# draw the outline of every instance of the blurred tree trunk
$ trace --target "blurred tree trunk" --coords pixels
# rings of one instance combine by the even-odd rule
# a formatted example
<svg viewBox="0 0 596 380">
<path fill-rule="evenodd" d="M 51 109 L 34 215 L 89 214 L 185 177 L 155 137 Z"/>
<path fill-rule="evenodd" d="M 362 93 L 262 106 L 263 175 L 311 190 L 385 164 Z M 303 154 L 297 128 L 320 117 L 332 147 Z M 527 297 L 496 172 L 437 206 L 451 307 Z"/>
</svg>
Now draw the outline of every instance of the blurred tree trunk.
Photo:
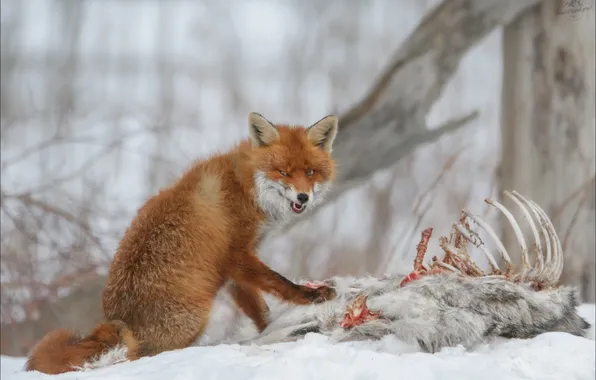
<svg viewBox="0 0 596 380">
<path fill-rule="evenodd" d="M 502 160 L 500 170 L 500 190 L 515 190 L 531 198 L 544 208 L 553 221 L 562 243 L 566 257 L 561 283 L 580 285 L 584 300 L 592 303 L 595 299 L 594 265 L 595 251 L 594 237 L 595 219 L 594 181 L 595 169 L 595 141 L 594 78 L 595 62 L 594 31 L 594 5 L 586 0 L 578 2 L 549 0 L 521 14 L 505 28 L 503 42 L 504 67 L 502 101 Z M 512 252 L 519 251 L 511 228 L 503 217 L 503 235 L 506 246 Z"/>
<path fill-rule="evenodd" d="M 53 73 L 48 80 L 47 87 L 48 98 L 52 99 L 53 103 L 48 111 L 50 114 L 55 112 L 57 117 L 57 129 L 59 133 L 66 134 L 69 127 L 66 118 L 75 111 L 76 103 L 76 96 L 77 74 L 79 67 L 78 59 L 80 55 L 79 50 L 79 43 L 81 34 L 83 9 L 85 5 L 80 2 L 62 0 L 56 3 L 58 12 L 56 14 L 56 33 L 55 38 L 59 41 L 60 51 L 58 62 L 53 62 L 50 56 L 53 52 L 48 50 L 47 64 L 56 64 L 52 69 Z"/>
<path fill-rule="evenodd" d="M 171 65 L 159 57 L 168 56 L 168 42 L 171 40 L 169 34 L 171 30 L 170 21 L 172 18 L 169 12 L 169 6 L 165 3 L 160 3 L 157 26 L 157 37 L 154 61 L 158 62 L 157 67 L 158 72 L 157 77 L 159 79 L 158 96 L 159 107 L 155 119 L 157 120 L 154 144 L 151 157 L 151 168 L 148 174 L 148 193 L 151 194 L 157 191 L 171 179 L 168 175 L 169 169 L 164 161 L 169 147 L 163 143 L 165 137 L 172 134 L 173 126 L 174 104 L 174 90 L 173 86 L 174 76 Z"/>
</svg>

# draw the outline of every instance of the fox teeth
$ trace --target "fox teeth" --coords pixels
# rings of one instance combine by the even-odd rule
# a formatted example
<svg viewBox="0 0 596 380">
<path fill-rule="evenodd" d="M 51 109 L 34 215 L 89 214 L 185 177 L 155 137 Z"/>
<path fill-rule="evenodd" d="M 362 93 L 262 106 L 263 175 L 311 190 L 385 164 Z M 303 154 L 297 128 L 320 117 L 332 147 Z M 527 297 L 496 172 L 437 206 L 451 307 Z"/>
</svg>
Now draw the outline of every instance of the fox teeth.
<svg viewBox="0 0 596 380">
<path fill-rule="evenodd" d="M 291 202 L 291 207 L 293 212 L 294 211 L 296 213 L 301 213 L 305 208 L 305 206 L 304 205 L 293 202 Z"/>
</svg>

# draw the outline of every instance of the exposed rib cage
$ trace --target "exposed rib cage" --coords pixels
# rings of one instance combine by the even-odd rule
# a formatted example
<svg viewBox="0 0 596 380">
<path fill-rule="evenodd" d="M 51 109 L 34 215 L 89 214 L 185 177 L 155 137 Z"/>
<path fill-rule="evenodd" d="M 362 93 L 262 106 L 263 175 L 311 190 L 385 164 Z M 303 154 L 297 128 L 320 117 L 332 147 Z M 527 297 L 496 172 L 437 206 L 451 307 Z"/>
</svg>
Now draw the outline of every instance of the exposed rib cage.
<svg viewBox="0 0 596 380">
<path fill-rule="evenodd" d="M 463 210 L 460 220 L 453 224 L 453 230 L 448 240 L 445 236 L 440 238 L 440 246 L 446 254 L 440 261 L 435 255 L 429 263 L 423 263 L 429 238 L 432 233 L 432 227 L 422 232 L 422 238 L 414 264 L 414 271 L 403 280 L 405 284 L 425 274 L 435 274 L 441 271 L 449 271 L 459 273 L 466 276 L 503 278 L 516 282 L 528 283 L 536 290 L 556 285 L 561 275 L 563 267 L 563 250 L 559 239 L 552 223 L 546 214 L 535 202 L 528 200 L 518 193 L 505 191 L 504 195 L 512 199 L 521 210 L 531 229 L 534 241 L 529 249 L 519 225 L 509 210 L 499 202 L 485 198 L 485 202 L 503 213 L 509 222 L 516 236 L 521 253 L 522 263 L 518 271 L 514 272 L 511 257 L 491 226 L 479 216 L 467 210 Z M 496 246 L 497 253 L 505 263 L 505 270 L 501 269 L 494 254 L 490 251 L 477 233 L 471 229 L 468 220 L 478 224 L 480 228 L 486 232 Z M 491 270 L 487 273 L 477 266 L 471 258 L 468 251 L 468 242 L 480 249 L 488 260 Z M 533 253 L 535 259 L 533 265 L 529 256 L 529 252 Z M 541 236 L 545 242 L 543 247 Z M 540 226 L 540 233 L 536 224 Z"/>
</svg>

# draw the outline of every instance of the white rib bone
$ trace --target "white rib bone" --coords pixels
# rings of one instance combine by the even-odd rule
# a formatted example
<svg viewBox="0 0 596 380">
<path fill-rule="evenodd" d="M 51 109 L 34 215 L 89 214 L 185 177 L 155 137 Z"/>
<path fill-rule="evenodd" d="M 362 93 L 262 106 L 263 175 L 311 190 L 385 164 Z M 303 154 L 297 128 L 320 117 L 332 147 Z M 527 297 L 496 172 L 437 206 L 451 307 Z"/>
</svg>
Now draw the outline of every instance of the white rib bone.
<svg viewBox="0 0 596 380">
<path fill-rule="evenodd" d="M 552 252 L 557 249 L 552 245 L 553 241 L 550 237 L 550 232 L 548 232 L 544 218 L 536 211 L 534 206 L 532 206 L 532 210 L 536 213 L 537 218 L 540 222 L 541 229 L 543 234 L 546 246 L 546 250 L 545 269 L 543 270 L 543 274 L 553 271 L 554 262 L 552 261 L 554 256 Z"/>
<path fill-rule="evenodd" d="M 547 279 L 547 280 L 553 284 L 557 282 L 561 276 L 564 262 L 562 246 L 554 227 L 551 221 L 546 214 L 543 209 L 538 206 L 534 201 L 530 201 L 542 218 L 542 220 L 546 225 L 546 227 L 549 233 L 549 237 L 553 240 L 553 264 L 552 271 Z"/>
<path fill-rule="evenodd" d="M 539 234 L 533 219 L 525 205 L 524 206 L 525 200 L 521 196 L 519 200 L 517 194 L 513 194 L 508 191 L 503 191 L 504 195 L 508 197 L 515 202 L 522 211 L 526 220 L 528 221 L 534 237 L 534 249 L 536 256 L 536 260 L 535 265 L 538 263 L 538 271 L 541 272 L 544 270 L 544 265 L 542 253 L 542 248 Z M 534 265 L 533 270 L 535 271 L 536 269 Z"/>
<path fill-rule="evenodd" d="M 441 244 L 441 248 L 447 252 L 459 257 L 459 253 L 457 248 L 453 245 L 449 243 L 443 242 Z M 438 263 L 441 260 L 437 260 Z"/>
<path fill-rule="evenodd" d="M 553 279 L 554 282 L 558 282 L 563 271 L 564 263 L 563 249 L 562 244 L 550 219 L 546 213 L 541 209 L 542 212 L 551 230 L 554 239 L 556 243 L 557 250 L 556 251 L 556 258 L 555 262 L 556 264 L 556 268 L 555 275 Z"/>
<path fill-rule="evenodd" d="M 445 263 L 439 260 L 438 259 L 437 264 L 440 266 L 444 268 L 452 271 L 455 272 L 461 273 L 461 270 L 458 268 Z"/>
<path fill-rule="evenodd" d="M 471 271 L 475 272 L 479 275 L 486 276 L 485 272 L 474 263 L 466 252 L 462 252 L 463 248 L 459 248 L 449 243 L 442 243 L 441 246 L 445 251 L 451 253 L 453 261 L 453 266 L 445 263 L 439 262 L 439 265 L 443 266 L 446 268 L 453 268 L 462 273 L 466 273 Z M 491 265 L 493 273 L 500 268 L 496 268 Z M 469 230 L 467 226 L 462 226 L 470 232 L 474 233 L 473 231 Z M 470 240 L 467 240 L 466 236 L 463 236 L 465 241 L 470 242 Z M 481 239 L 476 236 L 476 238 L 480 240 L 480 243 L 482 243 Z M 454 224 L 454 228 L 458 225 Z"/>
<path fill-rule="evenodd" d="M 480 226 L 490 237 L 497 246 L 497 250 L 500 255 L 505 261 L 507 263 L 508 269 L 511 265 L 511 259 L 506 249 L 501 241 L 498 237 L 496 233 L 488 223 L 487 223 L 479 216 L 466 210 L 464 210 L 465 215 Z"/>
<path fill-rule="evenodd" d="M 533 208 L 538 215 L 541 226 L 547 230 L 545 237 L 547 244 L 552 246 L 552 254 L 550 262 L 546 261 L 545 270 L 541 273 L 541 277 L 551 283 L 551 279 L 555 277 L 556 271 L 556 262 L 558 254 L 557 253 L 558 250 L 556 240 L 553 236 L 553 231 L 548 224 L 548 222 L 546 221 L 544 212 L 538 208 L 536 204 L 532 201 L 530 201 Z"/>
<path fill-rule="evenodd" d="M 532 201 L 532 206 L 536 211 L 538 213 L 541 225 L 547 230 L 547 235 L 545 238 L 549 243 L 552 247 L 552 255 L 550 263 L 546 266 L 545 270 L 542 274 L 542 278 L 550 282 L 556 277 L 558 255 L 559 257 L 556 238 L 552 236 L 554 232 L 551 228 L 546 220 L 544 212 Z"/>
<path fill-rule="evenodd" d="M 522 258 L 523 262 L 521 275 L 524 276 L 527 272 L 530 269 L 526 243 L 520 228 L 518 224 L 512 214 L 502 205 L 498 202 L 490 199 L 485 199 L 486 203 L 498 209 L 505 215 L 513 229 L 519 244 L 522 251 Z"/>
<path fill-rule="evenodd" d="M 471 258 L 468 251 L 468 245 L 469 241 L 464 238 L 464 239 L 459 241 L 459 247 L 455 247 L 458 249 L 458 253 L 460 257 L 466 257 L 464 258 L 470 262 Z M 463 226 L 465 227 L 467 231 L 472 231 L 468 225 L 467 223 Z M 467 216 L 462 210 L 462 215 L 464 218 L 464 221 Z M 456 223 L 452 226 L 455 227 L 459 231 L 457 228 Z M 460 224 L 462 224 L 461 217 L 459 223 Z M 453 234 L 456 235 L 458 234 Z"/>
<path fill-rule="evenodd" d="M 471 230 L 461 223 L 457 223 L 453 225 L 462 235 L 463 237 L 483 252 L 488 260 L 493 270 L 499 270 L 500 268 L 494 257 L 490 252 L 478 234 Z M 469 214 L 465 211 L 466 215 Z"/>
<path fill-rule="evenodd" d="M 548 268 L 552 266 L 551 259 L 551 242 L 549 238 L 549 233 L 548 233 L 544 223 L 542 223 L 542 219 L 543 219 L 536 209 L 536 207 L 527 199 L 517 192 L 513 191 L 512 193 L 524 202 L 529 208 L 533 215 L 539 222 L 542 234 L 544 237 L 546 248 L 546 255 L 542 254 L 544 256 L 544 267 L 543 272 Z"/>
</svg>

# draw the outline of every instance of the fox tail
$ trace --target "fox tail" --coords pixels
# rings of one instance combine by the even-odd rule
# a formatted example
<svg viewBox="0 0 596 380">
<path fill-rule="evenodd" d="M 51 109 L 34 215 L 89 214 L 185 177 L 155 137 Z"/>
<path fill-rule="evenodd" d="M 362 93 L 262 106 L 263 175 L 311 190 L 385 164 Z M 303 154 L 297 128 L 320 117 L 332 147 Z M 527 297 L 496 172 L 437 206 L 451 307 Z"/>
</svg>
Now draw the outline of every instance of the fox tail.
<svg viewBox="0 0 596 380">
<path fill-rule="evenodd" d="M 65 329 L 57 329 L 44 336 L 31 352 L 26 363 L 25 371 L 37 371 L 48 374 L 57 374 L 74 371 L 98 368 L 125 361 L 138 359 L 139 343 L 123 321 L 110 321 L 98 324 L 88 336 L 82 336 L 73 331 Z"/>
</svg>

